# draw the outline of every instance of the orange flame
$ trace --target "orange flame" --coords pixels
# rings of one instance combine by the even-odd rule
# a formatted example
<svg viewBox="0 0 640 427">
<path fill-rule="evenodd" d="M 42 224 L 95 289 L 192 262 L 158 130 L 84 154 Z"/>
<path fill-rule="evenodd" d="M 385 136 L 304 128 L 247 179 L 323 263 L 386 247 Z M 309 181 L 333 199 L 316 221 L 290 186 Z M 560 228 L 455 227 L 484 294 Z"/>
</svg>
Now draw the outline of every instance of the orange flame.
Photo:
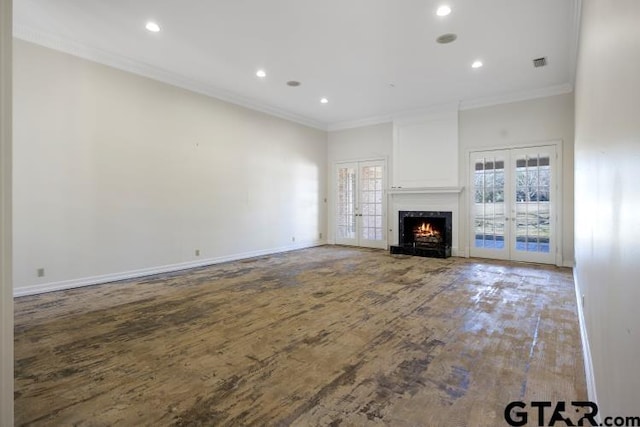
<svg viewBox="0 0 640 427">
<path fill-rule="evenodd" d="M 440 233 L 436 229 L 432 228 L 431 224 L 429 223 L 425 223 L 423 222 L 420 226 L 415 228 L 414 231 L 416 237 L 422 237 L 439 236 Z"/>
</svg>

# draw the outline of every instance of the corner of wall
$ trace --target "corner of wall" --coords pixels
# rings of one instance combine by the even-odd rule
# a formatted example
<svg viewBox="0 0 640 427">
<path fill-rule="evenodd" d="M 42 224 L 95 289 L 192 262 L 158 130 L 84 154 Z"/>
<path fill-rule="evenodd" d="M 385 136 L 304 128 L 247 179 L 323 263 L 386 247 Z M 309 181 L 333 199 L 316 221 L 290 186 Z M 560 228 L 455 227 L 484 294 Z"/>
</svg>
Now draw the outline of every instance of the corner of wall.
<svg viewBox="0 0 640 427">
<path fill-rule="evenodd" d="M 0 0 L 0 163 L 0 314 L 0 426 L 12 426 L 14 422 L 13 395 L 14 384 L 13 371 L 14 356 L 13 341 L 13 309 L 12 286 L 12 198 L 11 194 L 12 184 L 12 19 L 12 0 Z"/>
<path fill-rule="evenodd" d="M 587 327 L 585 322 L 583 300 L 581 291 L 578 280 L 577 270 L 574 266 L 573 271 L 574 284 L 576 296 L 577 309 L 581 336 L 582 348 L 583 355 L 588 397 L 591 402 L 598 403 L 596 388 L 595 376 L 591 354 L 590 343 L 588 338 Z"/>
</svg>

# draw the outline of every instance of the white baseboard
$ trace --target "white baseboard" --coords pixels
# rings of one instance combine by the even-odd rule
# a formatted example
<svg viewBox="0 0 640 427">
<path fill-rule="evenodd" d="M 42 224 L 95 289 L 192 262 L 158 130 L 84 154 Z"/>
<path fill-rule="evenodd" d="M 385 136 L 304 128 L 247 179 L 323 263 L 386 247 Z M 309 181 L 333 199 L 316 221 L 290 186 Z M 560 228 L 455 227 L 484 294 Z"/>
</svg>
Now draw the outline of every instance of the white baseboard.
<svg viewBox="0 0 640 427">
<path fill-rule="evenodd" d="M 576 274 L 576 270 L 574 266 L 573 274 L 576 297 L 578 314 L 581 336 L 582 345 L 588 397 L 589 401 L 597 403 L 598 402 L 597 397 L 595 379 L 588 335 L 584 315 L 582 301 L 582 297 Z M 599 415 L 595 418 L 600 422 L 600 416 Z"/>
<path fill-rule="evenodd" d="M 325 245 L 326 241 L 315 241 L 313 242 L 306 242 L 275 248 L 254 251 L 213 258 L 141 269 L 124 272 L 101 275 L 28 286 L 14 286 L 13 297 L 18 297 L 69 289 L 80 287 L 100 284 L 152 275 L 172 272 L 233 261 L 291 251 Z"/>
</svg>

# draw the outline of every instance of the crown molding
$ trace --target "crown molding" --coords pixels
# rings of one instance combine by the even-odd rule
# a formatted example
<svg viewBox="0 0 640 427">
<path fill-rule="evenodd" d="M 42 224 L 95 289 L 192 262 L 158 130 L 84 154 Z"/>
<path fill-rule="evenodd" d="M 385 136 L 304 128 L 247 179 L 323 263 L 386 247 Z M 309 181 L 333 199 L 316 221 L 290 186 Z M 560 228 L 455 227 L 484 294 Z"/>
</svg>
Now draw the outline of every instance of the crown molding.
<svg viewBox="0 0 640 427">
<path fill-rule="evenodd" d="M 391 114 L 355 120 L 330 123 L 327 127 L 328 131 L 336 131 L 391 122 L 404 119 L 408 117 L 417 117 L 421 115 L 428 115 L 455 110 L 460 111 L 492 106 L 553 96 L 570 93 L 573 91 L 573 84 L 569 83 L 524 91 L 512 92 L 496 96 L 466 100 L 444 104 L 435 105 L 421 109 L 407 111 Z"/>
<path fill-rule="evenodd" d="M 570 93 L 573 91 L 573 85 L 569 83 L 565 83 L 559 85 L 536 89 L 526 91 L 514 92 L 492 97 L 478 98 L 479 99 L 460 101 L 460 111 L 505 104 L 553 96 Z"/>
<path fill-rule="evenodd" d="M 25 26 L 14 22 L 13 37 L 78 57 L 161 82 L 253 110 L 320 130 L 327 131 L 327 124 L 271 106 L 256 101 L 207 84 L 186 78 L 158 67 L 101 49 L 94 48 L 71 40 Z"/>
<path fill-rule="evenodd" d="M 440 104 L 425 108 L 407 111 L 401 113 L 395 114 L 393 118 L 394 124 L 404 125 L 417 123 L 421 123 L 428 121 L 447 119 L 454 117 L 457 118 L 459 110 L 459 102 L 451 102 L 444 104 Z"/>
<path fill-rule="evenodd" d="M 389 123 L 393 122 L 394 116 L 392 115 L 381 115 L 367 118 L 352 120 L 330 123 L 327 128 L 328 131 L 337 131 L 350 129 L 376 125 L 385 123 Z"/>
<path fill-rule="evenodd" d="M 396 113 L 355 120 L 330 123 L 328 127 L 328 131 L 335 131 L 393 122 L 402 121 L 421 121 L 426 117 L 434 117 L 453 112 L 458 113 L 459 102 L 450 102 L 450 103 L 434 105 L 418 109 L 407 110 Z"/>
<path fill-rule="evenodd" d="M 351 120 L 335 122 L 327 124 L 244 97 L 219 88 L 196 81 L 148 64 L 103 50 L 87 46 L 77 42 L 25 26 L 14 22 L 13 37 L 128 72 L 178 87 L 286 120 L 324 131 L 336 131 L 388 123 L 411 116 L 426 115 L 449 110 L 454 108 L 460 111 L 540 98 L 569 93 L 573 92 L 573 80 L 575 76 L 575 66 L 571 72 L 570 83 L 526 91 L 514 92 L 497 96 L 466 100 L 451 103 L 434 105 L 423 108 Z M 575 0 L 574 27 L 575 38 L 571 52 L 573 65 L 576 61 L 581 4 L 581 0 Z"/>
</svg>

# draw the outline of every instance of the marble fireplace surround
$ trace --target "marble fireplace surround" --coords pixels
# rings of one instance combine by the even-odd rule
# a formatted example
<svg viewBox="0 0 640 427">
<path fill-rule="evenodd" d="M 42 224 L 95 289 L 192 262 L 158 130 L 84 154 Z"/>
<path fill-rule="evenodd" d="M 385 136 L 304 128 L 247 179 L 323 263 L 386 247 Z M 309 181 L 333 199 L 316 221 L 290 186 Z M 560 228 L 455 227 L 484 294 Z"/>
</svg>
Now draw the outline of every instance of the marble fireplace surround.
<svg viewBox="0 0 640 427">
<path fill-rule="evenodd" d="M 401 188 L 393 188 L 389 190 L 389 229 L 390 245 L 398 245 L 399 241 L 399 211 L 421 211 L 452 212 L 452 233 L 451 256 L 465 256 L 464 251 L 459 249 L 460 207 L 459 200 L 463 187 L 440 187 L 438 188 L 413 188 L 409 189 Z"/>
</svg>

